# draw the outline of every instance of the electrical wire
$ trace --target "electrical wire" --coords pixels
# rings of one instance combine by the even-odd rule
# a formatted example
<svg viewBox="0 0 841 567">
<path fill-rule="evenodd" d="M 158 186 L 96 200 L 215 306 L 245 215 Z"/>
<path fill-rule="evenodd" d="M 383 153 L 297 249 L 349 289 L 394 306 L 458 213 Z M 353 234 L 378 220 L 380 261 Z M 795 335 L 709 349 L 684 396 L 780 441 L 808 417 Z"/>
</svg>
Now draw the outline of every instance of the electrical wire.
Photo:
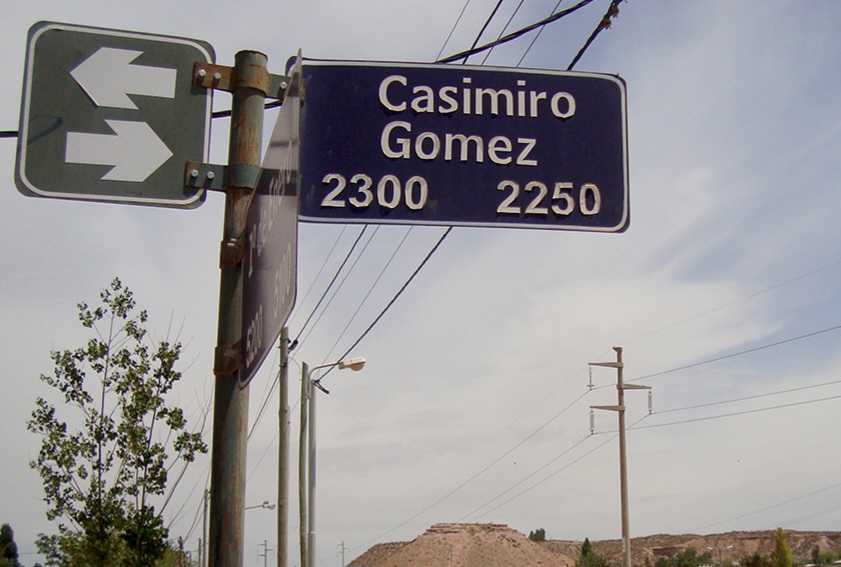
<svg viewBox="0 0 841 567">
<path fill-rule="evenodd" d="M 369 298 L 387 270 L 391 265 L 397 254 L 401 250 L 409 235 L 413 232 L 414 226 L 410 226 L 385 264 L 374 281 L 370 286 L 367 292 L 350 318 L 336 340 L 325 358 L 330 361 L 332 354 L 356 317 Z"/>
<path fill-rule="evenodd" d="M 300 299 L 300 304 L 305 304 L 309 295 L 314 288 L 315 284 L 319 279 L 329 261 L 346 231 L 349 225 L 344 225 L 334 242 L 324 261 L 306 291 Z"/>
<path fill-rule="evenodd" d="M 672 426 L 731 417 L 789 408 L 832 400 L 841 399 L 841 395 L 837 395 L 827 397 L 780 405 L 762 408 L 758 408 L 725 414 L 695 418 L 678 421 L 657 424 L 653 424 L 635 428 L 636 429 L 648 429 Z"/>
<path fill-rule="evenodd" d="M 541 27 L 534 36 L 521 57 L 518 61 L 516 65 L 518 68 L 522 64 L 524 60 L 533 47 L 545 28 L 546 27 Z M 556 12 L 563 0 L 558 0 L 555 6 L 550 13 Z"/>
<path fill-rule="evenodd" d="M 592 454 L 599 449 L 618 437 L 618 433 L 601 443 L 572 461 L 563 467 L 555 471 L 543 479 L 537 482 L 491 509 L 484 512 L 482 516 L 489 514 L 524 495 L 558 475 Z M 648 417 L 647 415 L 641 418 L 628 427 L 629 430 Z"/>
<path fill-rule="evenodd" d="M 440 58 L 447 44 L 450 40 L 454 32 L 461 20 L 471 0 L 466 0 L 465 4 L 464 4 L 460 13 L 448 35 L 441 47 L 436 57 L 436 60 Z"/>
<path fill-rule="evenodd" d="M 554 421 L 566 412 L 591 391 L 587 390 L 580 396 L 571 402 L 560 411 L 524 438 L 491 462 L 485 466 L 479 471 L 431 504 L 410 518 L 396 526 L 369 541 L 353 548 L 366 547 L 372 543 L 379 540 L 421 516 L 447 499 L 478 478 L 532 438 Z"/>
<path fill-rule="evenodd" d="M 332 303 L 362 257 L 379 231 L 380 227 L 379 225 L 375 227 L 373 234 L 368 239 L 359 253 L 355 258 L 354 261 L 346 272 L 336 288 L 331 295 L 321 312 L 316 319 L 312 328 L 300 341 L 297 346 L 303 345 L 315 329 L 315 328 L 325 314 Z"/>
<path fill-rule="evenodd" d="M 571 14 L 591 3 L 594 0 L 581 0 L 579 3 L 567 9 L 557 12 L 546 18 L 502 37 L 485 45 L 458 53 L 436 61 L 439 63 L 449 63 L 457 61 L 492 48 L 493 47 L 509 42 L 537 29 Z"/>
<path fill-rule="evenodd" d="M 470 49 L 474 49 L 478 43 L 481 37 L 484 33 L 498 11 L 504 0 L 498 0 L 497 3 L 486 20 L 473 42 Z M 470 56 L 464 58 L 463 64 L 466 64 Z"/>
<path fill-rule="evenodd" d="M 587 435 L 556 456 L 534 471 L 493 498 L 457 520 L 460 523 L 477 514 L 484 508 L 488 506 L 511 491 L 524 483 L 569 453 L 592 436 Z M 480 517 L 485 514 L 477 516 Z"/>
<path fill-rule="evenodd" d="M 497 37 L 497 39 L 501 38 L 504 33 L 505 33 L 522 6 L 525 0 L 520 0 L 520 1 L 515 9 L 511 14 L 503 27 L 502 31 L 500 33 Z M 491 49 L 487 50 L 480 64 L 480 66 L 486 63 L 494 48 L 492 47 Z"/>
<path fill-rule="evenodd" d="M 297 336 L 293 341 L 293 344 L 297 343 L 312 318 L 329 292 L 342 270 L 350 258 L 359 242 L 367 229 L 368 225 L 364 225 L 344 259 L 319 300 L 302 326 Z"/>
<path fill-rule="evenodd" d="M 440 53 L 437 62 L 444 63 L 457 61 L 460 59 L 465 59 L 473 54 L 481 52 L 512 40 L 534 29 L 541 28 L 547 24 L 557 20 L 589 4 L 593 0 L 585 0 L 568 9 L 554 14 L 537 23 L 507 35 L 490 44 L 451 56 L 444 59 L 440 59 Z M 436 251 L 445 238 L 449 235 L 453 227 L 449 227 L 438 241 L 406 283 L 392 300 L 356 342 L 349 348 L 341 358 L 346 356 L 357 346 L 376 324 L 426 263 L 429 259 Z M 454 490 L 414 516 L 368 542 L 356 547 L 365 547 L 389 534 L 412 521 L 460 489 L 466 483 L 461 485 Z M 529 491 L 558 473 L 554 474 L 523 492 L 501 504 L 501 506 Z M 498 461 L 498 460 L 493 463 L 469 479 L 468 483 L 480 475 Z M 580 59 L 580 57 L 593 41 L 591 39 L 578 53 L 577 58 Z M 536 433 L 536 431 L 515 447 L 519 446 Z M 329 368 L 325 374 L 329 373 L 333 368 Z M 538 431 L 549 424 L 545 423 Z"/>
<path fill-rule="evenodd" d="M 572 70 L 578 62 L 583 56 L 586 51 L 596 38 L 603 30 L 611 27 L 611 20 L 617 16 L 619 12 L 618 4 L 624 0 L 612 0 L 607 11 L 601 20 L 572 61 L 566 70 Z"/>
<path fill-rule="evenodd" d="M 624 346 L 636 341 L 662 332 L 717 312 L 743 302 L 783 287 L 790 284 L 812 276 L 833 267 L 841 265 L 841 260 L 837 260 L 808 272 L 789 279 L 719 306 L 670 324 L 619 343 Z"/>
<path fill-rule="evenodd" d="M 837 483 L 832 485 L 789 500 L 748 513 L 711 524 L 697 529 L 696 531 L 705 531 L 710 528 L 748 517 L 754 515 L 766 512 L 797 501 L 816 495 L 841 486 L 841 483 Z"/>
<path fill-rule="evenodd" d="M 448 227 L 430 251 L 398 291 L 363 333 L 344 353 L 339 359 L 344 359 L 370 332 L 394 304 L 415 278 L 446 239 L 452 231 L 453 227 Z M 323 376 L 328 374 L 336 367 L 331 367 L 326 370 Z"/>
<path fill-rule="evenodd" d="M 659 377 L 689 369 L 753 353 L 798 341 L 841 329 L 841 324 L 831 327 L 771 343 L 729 354 L 698 362 L 667 370 L 650 374 L 627 381 L 632 382 Z M 595 389 L 599 389 L 607 386 L 600 386 Z"/>
<path fill-rule="evenodd" d="M 804 386 L 796 388 L 749 396 L 716 402 L 712 402 L 679 408 L 660 410 L 656 413 L 661 414 L 678 412 L 710 407 L 732 403 L 746 401 L 784 394 L 833 385 L 841 384 L 841 380 L 837 380 L 819 384 Z"/>
</svg>

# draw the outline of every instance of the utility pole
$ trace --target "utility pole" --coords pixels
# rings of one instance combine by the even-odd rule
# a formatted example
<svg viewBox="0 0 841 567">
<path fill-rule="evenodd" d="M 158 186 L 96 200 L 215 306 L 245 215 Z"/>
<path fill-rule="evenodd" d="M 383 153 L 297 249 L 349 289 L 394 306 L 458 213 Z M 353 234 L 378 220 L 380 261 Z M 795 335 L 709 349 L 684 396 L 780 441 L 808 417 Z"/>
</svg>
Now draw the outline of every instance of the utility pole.
<svg viewBox="0 0 841 567">
<path fill-rule="evenodd" d="M 339 547 L 341 556 L 341 567 L 345 567 L 345 551 L 348 549 L 345 547 L 345 543 L 343 540 L 341 543 L 336 546 Z"/>
<path fill-rule="evenodd" d="M 625 384 L 623 378 L 622 347 L 613 347 L 617 357 L 615 362 L 608 362 L 590 363 L 591 366 L 617 368 L 617 387 L 618 401 L 616 406 L 591 406 L 591 409 L 600 409 L 618 412 L 619 431 L 620 473 L 621 522 L 623 555 L 623 567 L 631 567 L 630 535 L 629 524 L 627 466 L 625 430 L 625 416 L 624 393 L 625 389 L 649 389 L 649 387 L 635 384 Z"/>
<path fill-rule="evenodd" d="M 307 447 L 307 523 L 308 528 L 307 541 L 307 556 L 308 560 L 307 567 L 315 567 L 316 525 L 315 521 L 316 511 L 315 505 L 316 483 L 316 434 L 315 430 L 316 420 L 316 403 L 315 386 L 319 384 L 312 377 L 309 373 L 305 379 L 308 387 L 308 406 Z"/>
<path fill-rule="evenodd" d="M 246 448 L 247 440 L 248 388 L 239 386 L 238 370 L 242 364 L 241 328 L 243 285 L 242 262 L 245 252 L 245 236 L 247 207 L 259 176 L 264 104 L 268 91 L 269 80 L 266 55 L 252 51 L 241 51 L 235 55 L 235 65 L 231 71 L 229 89 L 232 94 L 232 110 L 226 178 L 224 223 L 220 259 L 220 285 L 218 329 L 214 368 L 215 377 L 211 471 L 209 567 L 243 567 Z M 224 77 L 222 71 L 211 73 L 214 80 L 221 81 Z M 197 77 L 208 78 L 206 73 Z"/>
<path fill-rule="evenodd" d="M 203 495 L 203 536 L 200 544 L 199 557 L 199 567 L 207 567 L 207 548 L 208 518 L 208 514 L 209 490 L 205 489 Z"/>
<path fill-rule="evenodd" d="M 306 362 L 302 362 L 302 370 L 299 438 L 298 473 L 299 515 L 299 537 L 300 563 L 301 567 L 310 567 L 308 544 L 309 523 L 308 518 L 308 493 L 307 489 L 308 483 L 307 440 L 309 400 L 311 393 L 311 388 L 309 382 L 309 368 Z"/>
<path fill-rule="evenodd" d="M 261 544 L 257 544 L 263 546 L 264 550 L 263 554 L 258 555 L 258 558 L 263 556 L 264 562 L 264 567 L 267 567 L 267 560 L 268 552 L 273 550 L 267 547 L 267 540 L 263 540 L 265 541 Z"/>
<path fill-rule="evenodd" d="M 288 514 L 289 504 L 288 500 L 289 464 L 289 447 L 290 413 L 288 403 L 288 356 L 289 350 L 288 327 L 284 326 L 281 330 L 279 349 L 280 350 L 279 389 L 279 425 L 278 488 L 277 501 L 278 505 L 277 526 L 277 567 L 287 567 Z"/>
</svg>

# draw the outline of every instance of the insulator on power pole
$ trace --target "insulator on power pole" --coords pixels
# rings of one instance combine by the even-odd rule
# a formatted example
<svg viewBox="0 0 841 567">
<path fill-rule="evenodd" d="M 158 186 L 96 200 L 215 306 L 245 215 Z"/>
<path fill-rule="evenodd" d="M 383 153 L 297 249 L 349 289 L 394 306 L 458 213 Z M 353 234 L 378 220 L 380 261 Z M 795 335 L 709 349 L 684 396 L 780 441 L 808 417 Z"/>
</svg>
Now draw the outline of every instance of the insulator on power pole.
<svg viewBox="0 0 841 567">
<path fill-rule="evenodd" d="M 652 390 L 648 390 L 648 410 L 650 416 L 653 412 L 653 399 Z"/>
<path fill-rule="evenodd" d="M 589 372 L 589 376 L 588 389 L 591 390 L 594 388 L 592 378 L 592 366 L 589 366 L 588 368 Z"/>
<path fill-rule="evenodd" d="M 590 415 L 590 434 L 593 435 L 594 433 L 594 412 L 591 408 Z"/>
</svg>

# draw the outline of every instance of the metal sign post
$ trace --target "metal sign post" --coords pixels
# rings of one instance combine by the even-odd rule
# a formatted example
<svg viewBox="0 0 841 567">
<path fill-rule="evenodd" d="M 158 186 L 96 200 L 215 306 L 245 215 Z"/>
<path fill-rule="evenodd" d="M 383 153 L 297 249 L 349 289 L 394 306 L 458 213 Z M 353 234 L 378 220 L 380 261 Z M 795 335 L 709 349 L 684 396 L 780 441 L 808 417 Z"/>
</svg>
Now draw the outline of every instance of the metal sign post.
<svg viewBox="0 0 841 567">
<path fill-rule="evenodd" d="M 482 67 L 406 64 L 305 61 L 306 104 L 302 112 L 301 188 L 300 219 L 309 221 L 539 228 L 604 232 L 622 232 L 629 223 L 628 179 L 624 82 L 616 76 Z"/>
<path fill-rule="evenodd" d="M 34 25 L 29 31 L 15 181 L 21 193 L 30 196 L 190 208 L 200 205 L 205 193 L 199 188 L 184 187 L 185 162 L 204 162 L 207 154 L 212 91 L 192 87 L 193 63 L 214 61 L 213 47 L 199 40 L 47 22 Z"/>
</svg>

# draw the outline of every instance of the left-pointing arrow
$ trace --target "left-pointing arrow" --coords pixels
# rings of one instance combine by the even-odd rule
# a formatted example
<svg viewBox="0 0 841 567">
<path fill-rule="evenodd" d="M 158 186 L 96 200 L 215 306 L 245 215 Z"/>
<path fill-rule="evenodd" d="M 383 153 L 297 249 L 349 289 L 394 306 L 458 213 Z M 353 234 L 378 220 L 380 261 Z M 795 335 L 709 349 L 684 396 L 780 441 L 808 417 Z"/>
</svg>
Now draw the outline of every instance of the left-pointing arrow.
<svg viewBox="0 0 841 567">
<path fill-rule="evenodd" d="M 97 106 L 137 110 L 137 107 L 127 95 L 131 94 L 174 99 L 177 73 L 174 69 L 131 64 L 144 52 L 140 51 L 102 47 L 69 72 Z"/>
<path fill-rule="evenodd" d="M 114 166 L 101 179 L 107 181 L 143 182 L 173 155 L 171 151 L 145 122 L 105 120 L 115 135 L 73 132 L 67 132 L 65 162 L 70 163 Z"/>
</svg>

